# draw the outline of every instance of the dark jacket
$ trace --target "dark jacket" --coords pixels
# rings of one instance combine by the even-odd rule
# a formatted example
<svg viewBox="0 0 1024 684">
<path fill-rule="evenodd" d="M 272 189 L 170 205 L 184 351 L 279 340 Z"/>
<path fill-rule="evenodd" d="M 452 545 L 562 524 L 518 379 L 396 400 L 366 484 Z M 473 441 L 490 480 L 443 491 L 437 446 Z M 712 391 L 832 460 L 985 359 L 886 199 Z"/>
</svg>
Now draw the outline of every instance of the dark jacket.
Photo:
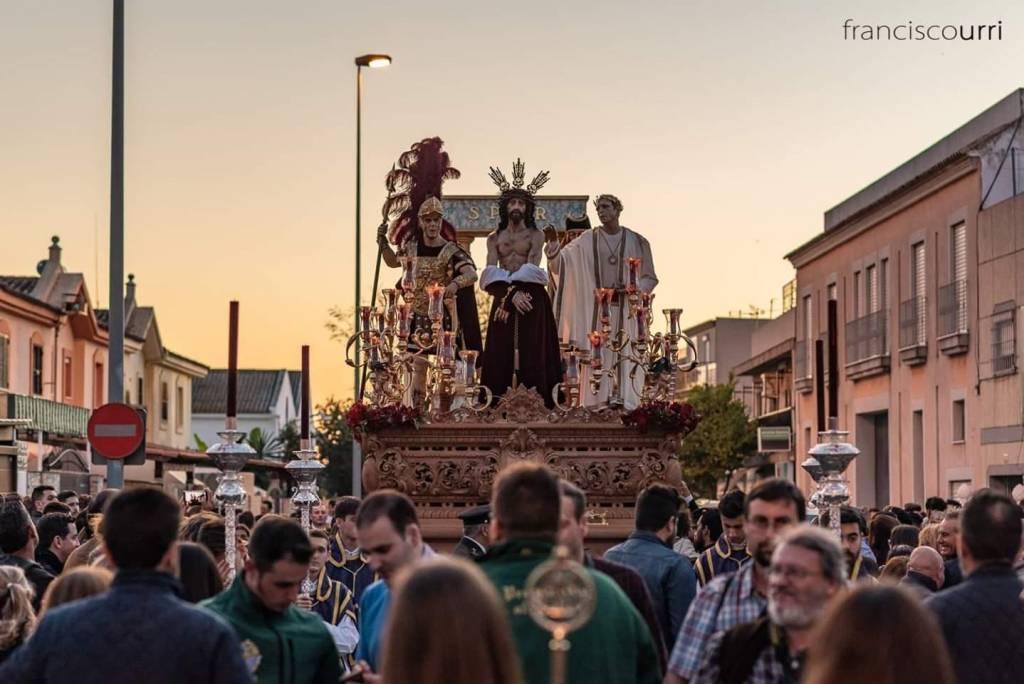
<svg viewBox="0 0 1024 684">
<path fill-rule="evenodd" d="M 926 598 L 937 592 L 939 588 L 936 582 L 931 578 L 921 573 L 914 571 L 908 571 L 906 575 L 900 580 L 900 585 L 910 590 L 922 598 Z"/>
<path fill-rule="evenodd" d="M 61 574 L 64 568 L 64 563 L 49 549 L 39 549 L 36 553 L 36 561 L 48 572 L 55 577 Z"/>
<path fill-rule="evenodd" d="M 29 641 L 13 654 L 0 670 L 0 682 L 64 682 L 116 684 L 176 684 L 182 682 L 228 684 L 249 684 L 251 680 L 241 656 L 241 647 L 232 629 L 216 616 L 187 604 L 177 596 L 178 583 L 171 575 L 153 571 L 119 571 L 109 592 L 48 611 Z"/>
<path fill-rule="evenodd" d="M 9 554 L 0 554 L 0 565 L 16 566 L 22 569 L 28 581 L 32 586 L 35 592 L 35 596 L 33 600 L 33 607 L 38 613 L 44 593 L 55 576 L 47 571 L 39 563 Z"/>
<path fill-rule="evenodd" d="M 734 549 L 723 533 L 714 545 L 703 552 L 694 564 L 695 569 L 700 586 L 704 586 L 715 577 L 724 574 L 735 572 L 746 562 L 751 559 L 745 548 L 741 549 Z"/>
<path fill-rule="evenodd" d="M 974 684 L 997 684 L 1019 682 L 1024 671 L 1024 603 L 1021 599 L 1022 583 L 1009 563 L 997 563 L 976 568 L 958 587 L 935 594 L 926 604 L 936 614 L 945 637 L 959 682 Z"/>
<path fill-rule="evenodd" d="M 944 566 L 945 579 L 941 590 L 948 590 L 958 585 L 964 581 L 963 573 L 959 562 L 959 558 L 953 558 L 945 561 Z"/>
<path fill-rule="evenodd" d="M 202 602 L 201 606 L 218 614 L 231 624 L 242 643 L 242 649 L 246 662 L 246 675 L 260 684 L 336 684 L 341 675 L 339 659 L 334 641 L 318 614 L 302 610 L 292 604 L 284 613 L 268 610 L 254 593 L 245 585 L 244 574 L 240 572 L 230 587 L 215 597 Z"/>
<path fill-rule="evenodd" d="M 667 664 L 667 656 L 666 647 L 659 623 L 653 607 L 649 592 L 643 579 L 634 569 L 599 557 L 595 558 L 588 554 L 585 558 L 585 563 L 596 570 L 609 576 L 623 591 L 633 604 L 647 625 L 658 653 L 661 670 L 665 672 Z"/>
<path fill-rule="evenodd" d="M 695 572 L 689 561 L 663 542 L 652 532 L 635 530 L 626 541 L 608 550 L 604 556 L 608 560 L 631 567 L 643 577 L 651 596 L 666 644 L 675 642 L 676 637 L 696 592 L 697 584 Z"/>
<path fill-rule="evenodd" d="M 486 553 L 486 548 L 474 539 L 470 537 L 463 536 L 453 550 L 453 556 L 469 559 L 474 559 L 483 557 Z"/>
<path fill-rule="evenodd" d="M 566 684 L 660 684 L 662 675 L 657 665 L 656 651 L 649 632 L 638 612 L 619 588 L 608 576 L 591 569 L 589 573 L 595 582 L 596 596 L 595 612 L 587 623 L 566 636 L 571 645 L 566 658 Z M 524 588 L 529 574 L 550 556 L 553 545 L 550 541 L 538 539 L 516 539 L 491 546 L 479 566 L 495 587 L 505 606 L 523 671 L 523 681 L 529 684 L 550 682 L 550 649 L 551 635 L 535 623 L 528 613 Z"/>
</svg>

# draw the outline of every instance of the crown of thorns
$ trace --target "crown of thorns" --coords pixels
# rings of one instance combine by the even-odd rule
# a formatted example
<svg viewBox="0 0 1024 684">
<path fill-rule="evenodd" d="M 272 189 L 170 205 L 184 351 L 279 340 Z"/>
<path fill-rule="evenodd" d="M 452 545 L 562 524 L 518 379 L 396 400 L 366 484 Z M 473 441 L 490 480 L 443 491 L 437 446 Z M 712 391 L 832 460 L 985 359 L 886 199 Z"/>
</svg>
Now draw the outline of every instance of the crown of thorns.
<svg viewBox="0 0 1024 684">
<path fill-rule="evenodd" d="M 518 157 L 512 167 L 513 179 L 511 185 L 499 167 L 490 167 L 490 177 L 503 194 L 512 191 L 523 191 L 525 180 L 525 165 Z M 532 196 L 536 194 L 549 180 L 549 171 L 541 171 L 533 179 L 525 188 L 525 192 Z"/>
</svg>

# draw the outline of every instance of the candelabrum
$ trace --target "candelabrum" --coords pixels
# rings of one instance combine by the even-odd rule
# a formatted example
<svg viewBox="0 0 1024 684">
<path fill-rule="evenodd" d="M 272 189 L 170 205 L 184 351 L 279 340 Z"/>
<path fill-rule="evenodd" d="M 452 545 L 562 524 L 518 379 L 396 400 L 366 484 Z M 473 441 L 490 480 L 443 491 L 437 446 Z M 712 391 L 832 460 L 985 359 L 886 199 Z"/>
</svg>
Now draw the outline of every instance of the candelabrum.
<svg viewBox="0 0 1024 684">
<path fill-rule="evenodd" d="M 819 512 L 819 519 L 822 506 L 819 487 L 823 477 L 823 472 L 820 464 L 815 457 L 809 456 L 801 465 L 801 466 L 813 480 L 815 484 L 815 490 L 809 498 L 808 502 L 815 510 Z"/>
<path fill-rule="evenodd" d="M 245 501 L 246 495 L 240 472 L 251 458 L 255 456 L 255 450 L 242 440 L 245 436 L 244 432 L 237 429 L 236 420 L 228 417 L 224 431 L 218 432 L 221 442 L 210 447 L 206 453 L 221 473 L 215 497 L 222 507 L 225 523 L 225 558 L 228 568 L 228 582 L 233 581 L 236 573 L 236 520 L 238 509 Z"/>
<path fill-rule="evenodd" d="M 600 392 L 605 381 L 610 381 L 610 405 L 623 404 L 621 381 L 623 365 L 629 369 L 628 380 L 634 391 L 646 402 L 657 400 L 673 401 L 675 397 L 677 373 L 691 371 L 697 364 L 697 352 L 695 343 L 679 329 L 682 309 L 663 309 L 668 329 L 664 333 L 652 331 L 653 294 L 641 291 L 638 286 L 640 259 L 631 258 L 626 261 L 630 271 L 626 286 L 620 293 L 610 288 L 596 288 L 594 294 L 600 329 L 592 331 L 588 336 L 591 348 L 590 363 L 590 391 L 595 395 Z M 612 300 L 623 293 L 628 305 L 628 320 L 620 319 L 618 328 L 614 329 L 612 323 Z M 605 364 L 605 348 L 612 353 L 610 366 Z M 689 350 L 685 358 L 680 360 L 681 344 Z"/>
<path fill-rule="evenodd" d="M 846 441 L 849 432 L 837 430 L 836 418 L 829 418 L 829 430 L 819 433 L 819 443 L 809 451 L 809 456 L 815 460 L 820 468 L 820 477 L 817 494 L 821 505 L 828 508 L 830 527 L 837 537 L 841 536 L 840 508 L 850 500 L 848 482 L 843 475 L 852 461 L 860 452 L 856 447 Z"/>
<path fill-rule="evenodd" d="M 491 404 L 491 392 L 476 382 L 477 351 L 462 351 L 456 356 L 457 333 L 444 329 L 445 311 L 447 307 L 454 328 L 458 325 L 454 298 L 445 299 L 445 287 L 435 283 L 425 288 L 427 303 L 427 317 L 414 315 L 413 305 L 416 283 L 416 259 L 402 256 L 401 304 L 398 291 L 393 289 L 382 290 L 380 307 L 360 306 L 357 332 L 349 338 L 346 348 L 346 363 L 350 366 L 365 369 L 368 375 L 368 401 L 375 406 L 402 404 L 410 389 L 419 387 L 424 395 L 411 398 L 414 404 L 425 410 L 436 408 L 446 412 L 451 409 L 454 401 L 461 397 L 464 405 L 478 412 Z M 356 339 L 360 341 L 360 358 L 351 358 Z"/>
<path fill-rule="evenodd" d="M 292 504 L 299 509 L 302 529 L 306 532 L 310 532 L 310 511 L 312 507 L 320 502 L 316 482 L 318 474 L 324 467 L 318 459 L 316 450 L 311 448 L 310 439 L 302 439 L 300 443 L 300 449 L 294 452 L 296 459 L 291 461 L 284 468 L 295 481 L 297 486 L 291 498 Z M 307 575 L 302 584 L 303 593 L 311 594 L 315 589 L 315 585 L 312 579 Z"/>
</svg>

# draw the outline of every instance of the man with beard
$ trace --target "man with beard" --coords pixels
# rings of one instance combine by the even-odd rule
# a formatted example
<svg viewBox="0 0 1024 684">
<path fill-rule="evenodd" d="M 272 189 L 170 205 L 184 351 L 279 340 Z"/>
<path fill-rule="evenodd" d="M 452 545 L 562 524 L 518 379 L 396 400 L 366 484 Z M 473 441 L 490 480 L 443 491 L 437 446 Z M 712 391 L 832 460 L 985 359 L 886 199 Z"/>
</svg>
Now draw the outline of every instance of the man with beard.
<svg viewBox="0 0 1024 684">
<path fill-rule="evenodd" d="M 782 684 L 800 681 L 803 657 L 810 644 L 813 629 L 832 597 L 846 586 L 843 552 L 833 534 L 820 528 L 803 525 L 786 534 L 772 555 L 769 573 L 768 615 L 750 623 L 741 625 L 714 636 L 710 641 L 695 681 L 704 684 L 743 682 L 751 684 Z"/>
<path fill-rule="evenodd" d="M 631 338 L 635 338 L 637 331 L 636 319 L 631 316 L 627 295 L 628 263 L 630 259 L 640 259 L 637 287 L 641 292 L 651 293 L 658 283 L 650 245 L 646 239 L 635 231 L 620 225 L 619 220 L 624 205 L 615 195 L 601 194 L 594 203 L 602 225 L 563 247 L 556 239 L 549 240 L 544 249 L 557 288 L 555 309 L 560 342 L 580 349 L 591 350 L 590 333 L 601 329 L 598 307 L 594 295 L 595 288 L 607 288 L 614 291 L 610 306 L 610 327 L 613 335 L 624 327 Z M 626 362 L 618 368 L 618 393 L 612 393 L 613 383 L 610 378 L 602 382 L 599 393 L 583 392 L 584 404 L 592 406 L 610 403 L 624 405 L 627 410 L 639 406 L 645 374 L 634 364 Z M 615 359 L 608 345 L 603 345 L 603 369 L 612 369 Z M 589 367 L 583 367 L 580 386 L 586 387 L 589 382 Z"/>
<path fill-rule="evenodd" d="M 841 544 L 843 548 L 847 564 L 847 575 L 851 581 L 872 581 L 878 576 L 879 570 L 875 562 L 863 556 L 861 550 L 866 528 L 864 520 L 857 509 L 844 505 L 840 510 Z M 829 528 L 830 524 L 829 512 L 827 510 L 822 517 L 822 527 Z"/>
<path fill-rule="evenodd" d="M 678 684 L 694 681 L 707 645 L 713 634 L 759 619 L 766 610 L 769 580 L 768 571 L 773 551 L 782 532 L 803 520 L 805 513 L 805 499 L 795 484 L 780 478 L 772 478 L 759 483 L 747 494 L 744 504 L 744 531 L 748 550 L 753 561 L 742 565 L 737 572 L 713 578 L 696 596 L 681 628 L 670 659 L 666 684 Z"/>
<path fill-rule="evenodd" d="M 480 285 L 493 299 L 482 363 L 482 381 L 497 398 L 519 384 L 537 390 L 549 408 L 555 403 L 551 392 L 561 377 L 560 353 L 553 311 L 547 289 L 548 275 L 539 267 L 544 247 L 544 236 L 535 223 L 535 193 L 547 182 L 548 172 L 542 172 L 524 189 L 524 166 L 518 158 L 513 167 L 513 180 L 510 185 L 501 170 L 491 167 L 491 177 L 501 190 L 499 205 L 499 226 L 487 239 L 487 265 L 481 276 Z"/>
</svg>

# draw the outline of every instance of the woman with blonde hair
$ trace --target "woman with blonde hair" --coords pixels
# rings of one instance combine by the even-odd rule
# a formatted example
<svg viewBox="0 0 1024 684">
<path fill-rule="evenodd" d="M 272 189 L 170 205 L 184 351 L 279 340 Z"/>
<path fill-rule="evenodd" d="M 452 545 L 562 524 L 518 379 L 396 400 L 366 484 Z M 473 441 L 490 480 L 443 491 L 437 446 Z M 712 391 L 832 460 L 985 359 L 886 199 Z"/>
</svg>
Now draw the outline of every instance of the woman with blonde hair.
<svg viewBox="0 0 1024 684">
<path fill-rule="evenodd" d="M 104 593 L 108 590 L 113 578 L 112 572 L 104 567 L 94 566 L 80 566 L 60 575 L 51 582 L 44 595 L 39 616 L 40 620 L 44 617 L 47 611 L 61 605 Z"/>
<path fill-rule="evenodd" d="M 34 629 L 36 618 L 32 605 L 34 591 L 21 568 L 14 566 L 0 566 L 0 663 L 4 662 L 10 654 L 26 640 Z"/>
<path fill-rule="evenodd" d="M 521 680 L 517 654 L 505 611 L 494 588 L 478 568 L 466 561 L 438 558 L 414 566 L 407 574 L 398 578 L 389 618 L 390 627 L 383 648 L 382 681 L 388 684 L 434 684 L 439 681 L 448 684 L 518 684 Z M 454 627 L 453 616 L 458 616 L 458 626 Z"/>
<path fill-rule="evenodd" d="M 919 535 L 919 546 L 928 546 L 937 550 L 938 524 L 929 524 L 923 527 Z"/>
<path fill-rule="evenodd" d="M 859 587 L 835 602 L 815 629 L 804 670 L 803 684 L 905 684 L 913 680 L 932 684 L 955 684 L 954 672 L 943 636 L 933 614 L 905 590 L 891 585 L 878 584 Z"/>
</svg>

